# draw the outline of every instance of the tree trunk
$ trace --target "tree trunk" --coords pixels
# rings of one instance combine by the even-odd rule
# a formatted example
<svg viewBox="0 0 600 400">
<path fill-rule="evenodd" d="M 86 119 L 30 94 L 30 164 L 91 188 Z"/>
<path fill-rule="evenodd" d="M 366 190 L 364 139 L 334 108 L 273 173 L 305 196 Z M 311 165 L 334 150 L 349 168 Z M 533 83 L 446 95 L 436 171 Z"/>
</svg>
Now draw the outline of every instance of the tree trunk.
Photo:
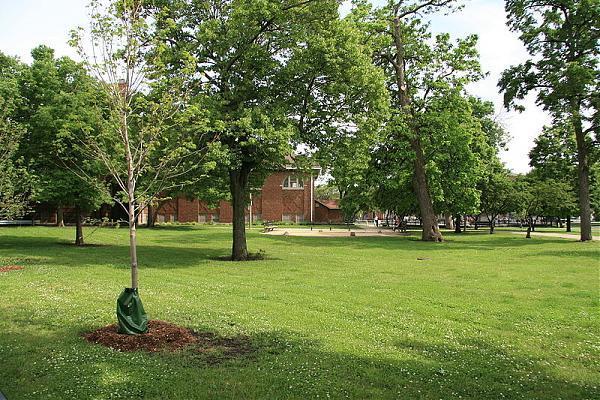
<svg viewBox="0 0 600 400">
<path fill-rule="evenodd" d="M 231 259 L 234 261 L 246 261 L 248 257 L 245 226 L 245 213 L 246 205 L 245 196 L 248 184 L 250 169 L 242 167 L 240 170 L 232 170 L 229 172 L 230 178 L 230 189 L 232 198 L 233 218 L 233 238 Z"/>
<path fill-rule="evenodd" d="M 135 207 L 135 203 L 134 199 L 131 194 L 129 197 L 128 211 L 129 221 L 130 255 L 131 271 L 131 289 L 138 289 L 138 271 L 137 248 L 136 223 Z"/>
<path fill-rule="evenodd" d="M 64 220 L 64 210 L 62 206 L 58 206 L 57 211 L 57 219 L 56 226 L 59 227 L 65 227 Z"/>
<path fill-rule="evenodd" d="M 530 239 L 531 237 L 531 233 L 533 226 L 533 220 L 534 219 L 530 218 L 528 220 L 528 225 L 527 229 L 526 238 Z"/>
<path fill-rule="evenodd" d="M 566 232 L 572 232 L 571 223 L 571 216 L 567 216 L 566 225 Z"/>
<path fill-rule="evenodd" d="M 420 141 L 417 137 L 410 142 L 415 153 L 415 165 L 414 188 L 416 193 L 423 225 L 422 230 L 422 241 L 430 241 L 443 242 L 443 237 L 438 226 L 437 217 L 434 211 L 433 206 L 429 191 L 425 168 L 425 161 Z"/>
<path fill-rule="evenodd" d="M 494 233 L 495 225 L 495 221 L 496 217 L 492 217 L 490 221 L 490 228 L 489 233 L 492 234 Z"/>
<path fill-rule="evenodd" d="M 154 208 L 151 201 L 150 203 L 149 201 L 147 208 L 147 228 L 153 228 L 155 225 L 155 214 Z"/>
<path fill-rule="evenodd" d="M 454 229 L 454 225 L 452 215 L 448 214 L 445 214 L 444 219 L 445 217 L 445 228 L 450 230 Z"/>
<path fill-rule="evenodd" d="M 75 242 L 76 246 L 84 246 L 83 225 L 83 218 L 80 206 L 76 206 L 76 238 Z"/>
<path fill-rule="evenodd" d="M 578 106 L 572 104 L 573 122 L 576 138 L 577 146 L 578 170 L 580 221 L 580 241 L 587 241 L 592 240 L 591 217 L 591 211 L 589 187 L 589 164 L 588 147 L 585 141 L 585 136 L 582 125 L 581 118 Z"/>
<path fill-rule="evenodd" d="M 461 222 L 461 215 L 457 215 L 456 217 L 455 226 L 455 233 L 462 233 Z"/>
</svg>

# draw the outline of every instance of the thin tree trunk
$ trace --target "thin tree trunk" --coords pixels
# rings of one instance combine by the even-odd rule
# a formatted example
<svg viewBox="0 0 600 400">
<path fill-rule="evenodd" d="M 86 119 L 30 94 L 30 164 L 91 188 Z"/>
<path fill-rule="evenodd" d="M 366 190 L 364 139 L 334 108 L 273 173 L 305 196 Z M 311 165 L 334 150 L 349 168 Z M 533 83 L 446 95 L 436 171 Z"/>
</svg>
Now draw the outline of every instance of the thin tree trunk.
<svg viewBox="0 0 600 400">
<path fill-rule="evenodd" d="M 133 196 L 130 195 L 128 207 L 129 221 L 130 252 L 131 272 L 131 288 L 136 289 L 138 288 L 138 272 L 137 249 L 137 242 L 135 216 L 135 202 Z"/>
<path fill-rule="evenodd" d="M 65 227 L 64 220 L 64 210 L 62 206 L 58 206 L 57 209 L 57 219 L 56 226 L 59 227 Z"/>
<path fill-rule="evenodd" d="M 248 253 L 245 226 L 245 210 L 246 206 L 245 195 L 248 184 L 248 180 L 250 171 L 246 167 L 239 170 L 232 170 L 229 172 L 230 178 L 230 189 L 232 198 L 233 218 L 233 238 L 231 259 L 234 261 L 246 261 L 248 258 Z"/>
<path fill-rule="evenodd" d="M 567 216 L 566 227 L 566 232 L 572 232 L 571 221 L 571 216 Z"/>
<path fill-rule="evenodd" d="M 76 237 L 75 244 L 78 246 L 84 246 L 83 225 L 83 218 L 80 206 L 76 206 Z"/>
<path fill-rule="evenodd" d="M 585 135 L 583 131 L 580 112 L 578 105 L 572 104 L 573 122 L 576 138 L 577 147 L 579 195 L 580 221 L 580 241 L 587 241 L 592 240 L 591 217 L 591 211 L 589 187 L 589 162 L 588 147 L 585 141 Z"/>
</svg>

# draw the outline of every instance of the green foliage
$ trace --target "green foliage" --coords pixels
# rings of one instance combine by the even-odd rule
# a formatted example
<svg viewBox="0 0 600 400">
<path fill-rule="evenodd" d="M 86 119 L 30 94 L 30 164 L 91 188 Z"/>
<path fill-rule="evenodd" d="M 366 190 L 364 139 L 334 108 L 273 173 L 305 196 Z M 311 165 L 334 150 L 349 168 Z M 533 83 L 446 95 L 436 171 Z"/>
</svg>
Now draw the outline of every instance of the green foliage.
<svg viewBox="0 0 600 400">
<path fill-rule="evenodd" d="M 503 132 L 489 118 L 489 105 L 466 97 L 465 85 L 482 77 L 476 47 L 477 37 L 473 36 L 453 41 L 448 34 L 430 35 L 428 24 L 424 24 L 418 13 L 428 13 L 444 7 L 454 8 L 454 2 L 448 1 L 436 3 L 415 1 L 403 3 L 391 2 L 381 8 L 374 8 L 367 2 L 356 2 L 348 18 L 364 33 L 364 41 L 372 50 L 374 61 L 385 74 L 388 97 L 394 111 L 385 119 L 382 130 L 367 150 L 362 153 L 370 165 L 370 172 L 360 174 L 368 177 L 375 207 L 395 211 L 399 214 L 420 213 L 414 187 L 415 148 L 419 147 L 424 156 L 429 195 L 437 212 L 472 213 L 478 209 L 479 193 L 474 186 L 480 175 L 483 161 L 479 157 L 483 147 L 497 146 L 504 141 Z M 406 87 L 399 87 L 398 79 L 404 79 Z M 364 169 L 365 161 L 353 161 Z M 363 187 L 361 194 L 370 191 Z M 395 31 L 394 21 L 399 21 Z"/>
<path fill-rule="evenodd" d="M 49 203 L 58 207 L 72 207 L 77 206 L 84 211 L 95 211 L 102 203 L 110 202 L 111 197 L 107 187 L 107 170 L 98 160 L 90 158 L 83 145 L 86 138 L 96 135 L 102 128 L 103 109 L 102 94 L 96 84 L 87 74 L 83 66 L 66 57 L 55 59 L 53 50 L 43 45 L 32 50 L 33 62 L 21 82 L 23 95 L 27 101 L 27 107 L 23 109 L 21 119 L 27 127 L 27 132 L 24 136 L 21 151 L 32 171 L 37 177 L 36 201 Z"/>
<path fill-rule="evenodd" d="M 34 178 L 27 169 L 23 159 L 19 155 L 19 147 L 26 128 L 18 121 L 18 114 L 26 102 L 21 93 L 19 82 L 25 71 L 26 67 L 16 59 L 5 55 L 0 51 L 0 180 L 0 219 L 12 219 L 23 216 L 26 212 L 29 200 L 33 190 Z"/>
</svg>

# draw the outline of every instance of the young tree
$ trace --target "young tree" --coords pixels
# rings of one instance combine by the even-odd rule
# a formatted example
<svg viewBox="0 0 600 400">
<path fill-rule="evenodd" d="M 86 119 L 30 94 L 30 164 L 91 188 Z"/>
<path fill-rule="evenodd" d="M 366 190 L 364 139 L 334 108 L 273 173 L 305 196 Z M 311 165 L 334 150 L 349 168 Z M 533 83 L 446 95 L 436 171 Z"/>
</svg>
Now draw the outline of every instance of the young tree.
<svg viewBox="0 0 600 400">
<path fill-rule="evenodd" d="M 503 74 L 498 86 L 504 93 L 504 102 L 507 107 L 514 106 L 521 109 L 516 103 L 534 90 L 537 94 L 537 103 L 550 112 L 558 122 L 567 118 L 574 131 L 577 147 L 579 203 L 581 222 L 581 241 L 592 240 L 589 178 L 590 162 L 589 157 L 590 145 L 599 128 L 599 105 L 598 94 L 600 90 L 599 68 L 600 4 L 597 0 L 507 0 L 506 8 L 510 30 L 520 33 L 520 36 L 532 58 L 522 64 L 509 68 Z"/>
<path fill-rule="evenodd" d="M 259 183 L 271 172 L 284 166 L 287 158 L 299 144 L 319 145 L 325 137 L 335 136 L 344 132 L 343 128 L 356 123 L 356 111 L 366 114 L 373 109 L 371 98 L 380 92 L 381 80 L 353 30 L 339 18 L 337 0 L 289 0 L 241 1 L 227 0 L 216 2 L 157 0 L 159 23 L 166 36 L 165 47 L 171 55 L 168 65 L 175 70 L 189 56 L 198 60 L 188 82 L 194 93 L 194 101 L 207 111 L 211 131 L 218 135 L 219 142 L 228 153 L 227 174 L 233 210 L 232 260 L 241 261 L 248 258 L 244 219 L 251 181 Z"/>
<path fill-rule="evenodd" d="M 56 206 L 61 216 L 63 207 L 74 207 L 76 212 L 76 228 L 75 245 L 84 246 L 83 221 L 85 213 L 95 210 L 102 204 L 110 201 L 106 178 L 107 173 L 103 165 L 97 160 L 87 158 L 81 144 L 87 135 L 94 135 L 101 127 L 102 105 L 98 103 L 102 96 L 95 83 L 87 74 L 83 66 L 66 57 L 55 59 L 53 50 L 45 46 L 39 46 L 32 51 L 33 62 L 22 82 L 22 91 L 27 100 L 27 106 L 22 115 L 23 123 L 27 125 L 28 129 L 23 141 L 22 153 L 28 162 L 30 169 L 38 178 L 36 201 L 46 202 Z"/>
<path fill-rule="evenodd" d="M 121 332 L 131 334 L 147 332 L 147 318 L 138 294 L 138 268 L 136 222 L 139 214 L 157 195 L 182 185 L 191 169 L 197 167 L 198 161 L 196 157 L 203 149 L 204 142 L 183 134 L 184 130 L 179 129 L 183 123 L 195 126 L 195 121 L 189 118 L 188 109 L 183 108 L 187 102 L 187 93 L 178 74 L 188 73 L 189 63 L 194 63 L 192 59 L 180 66 L 179 72 L 165 71 L 160 58 L 161 46 L 157 39 L 156 16 L 147 13 L 142 0 L 120 0 L 106 4 L 98 1 L 91 1 L 91 26 L 86 36 L 84 28 L 72 32 L 72 45 L 76 47 L 89 70 L 98 81 L 108 104 L 103 130 L 85 143 L 90 154 L 103 162 L 120 190 L 115 199 L 127 213 L 129 221 L 131 284 L 119 297 L 117 314 Z"/>
<path fill-rule="evenodd" d="M 375 62 L 386 72 L 388 93 L 394 109 L 393 117 L 388 122 L 388 129 L 396 135 L 395 141 L 403 141 L 407 143 L 413 165 L 413 185 L 423 223 L 422 240 L 442 241 L 443 239 L 438 227 L 430 178 L 433 166 L 426 152 L 428 136 L 427 129 L 428 115 L 432 117 L 431 109 L 436 100 L 448 96 L 455 99 L 466 84 L 481 77 L 477 52 L 475 48 L 476 40 L 474 36 L 452 43 L 448 35 L 438 35 L 433 42 L 426 26 L 420 16 L 437 11 L 449 11 L 456 5 L 456 1 L 448 0 L 433 1 L 425 0 L 413 0 L 407 1 L 389 0 L 384 7 L 373 9 L 367 1 L 358 2 L 351 17 L 368 35 L 370 44 L 374 50 Z"/>
</svg>

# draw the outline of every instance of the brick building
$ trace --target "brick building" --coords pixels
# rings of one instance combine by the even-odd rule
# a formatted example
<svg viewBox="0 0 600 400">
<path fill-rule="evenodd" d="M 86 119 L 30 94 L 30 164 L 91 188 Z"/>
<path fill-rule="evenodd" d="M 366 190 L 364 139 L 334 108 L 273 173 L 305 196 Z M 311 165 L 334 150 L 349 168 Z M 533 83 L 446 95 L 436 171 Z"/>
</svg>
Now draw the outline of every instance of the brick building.
<svg viewBox="0 0 600 400">
<path fill-rule="evenodd" d="M 315 201 L 314 194 L 315 180 L 321 172 L 320 167 L 314 167 L 310 174 L 298 171 L 294 166 L 290 166 L 283 170 L 272 174 L 265 181 L 259 193 L 252 196 L 250 205 L 247 209 L 246 217 L 247 221 L 251 218 L 253 222 L 260 221 L 276 221 L 300 223 L 321 222 L 328 222 L 334 220 L 329 213 L 321 210 L 324 206 L 322 202 Z M 227 201 L 220 201 L 216 208 L 211 208 L 205 203 L 197 199 L 189 199 L 181 197 L 169 201 L 160 206 L 156 212 L 156 222 L 213 222 L 232 223 L 232 205 Z M 145 223 L 147 219 L 145 211 L 140 217 L 140 222 Z"/>
</svg>

